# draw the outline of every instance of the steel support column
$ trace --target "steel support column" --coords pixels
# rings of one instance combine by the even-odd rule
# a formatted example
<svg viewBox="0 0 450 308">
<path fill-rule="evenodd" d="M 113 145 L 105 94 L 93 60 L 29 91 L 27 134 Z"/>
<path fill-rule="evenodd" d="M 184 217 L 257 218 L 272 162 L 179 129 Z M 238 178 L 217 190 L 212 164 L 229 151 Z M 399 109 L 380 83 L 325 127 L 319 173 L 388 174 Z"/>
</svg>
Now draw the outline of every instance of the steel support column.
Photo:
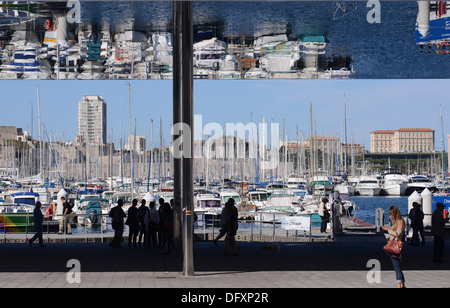
<svg viewBox="0 0 450 308">
<path fill-rule="evenodd" d="M 181 3 L 178 1 L 173 1 L 173 71 L 173 126 L 181 122 Z M 182 251 L 181 242 L 181 199 L 182 183 L 181 178 L 182 174 L 181 167 L 181 159 L 174 156 L 173 161 L 173 165 L 174 169 L 173 173 L 174 179 L 174 202 L 173 206 L 174 218 L 174 251 L 175 255 L 181 255 Z M 180 136 L 172 135 L 173 141 Z"/>
<path fill-rule="evenodd" d="M 183 131 L 183 134 L 189 133 L 189 140 L 188 144 L 183 144 L 183 148 L 189 147 L 189 153 L 182 158 L 182 201 L 184 209 L 183 231 L 183 276 L 194 276 L 194 270 L 193 254 L 194 218 L 193 173 L 193 135 L 194 131 L 193 102 L 193 1 L 183 1 L 181 4 L 181 13 L 182 19 L 181 23 L 182 45 L 182 121 L 190 128 L 190 132 Z"/>
</svg>

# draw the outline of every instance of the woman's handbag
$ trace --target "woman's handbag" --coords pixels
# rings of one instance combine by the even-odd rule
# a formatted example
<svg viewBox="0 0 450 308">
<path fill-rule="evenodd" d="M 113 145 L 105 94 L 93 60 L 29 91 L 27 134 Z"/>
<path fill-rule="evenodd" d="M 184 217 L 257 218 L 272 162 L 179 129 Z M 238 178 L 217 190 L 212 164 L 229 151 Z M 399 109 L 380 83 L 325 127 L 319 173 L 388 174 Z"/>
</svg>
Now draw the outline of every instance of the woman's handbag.
<svg viewBox="0 0 450 308">
<path fill-rule="evenodd" d="M 394 238 L 396 239 L 390 240 L 389 239 L 387 243 L 383 248 L 386 252 L 395 254 L 399 255 L 402 253 L 403 243 L 401 240 Z"/>
</svg>

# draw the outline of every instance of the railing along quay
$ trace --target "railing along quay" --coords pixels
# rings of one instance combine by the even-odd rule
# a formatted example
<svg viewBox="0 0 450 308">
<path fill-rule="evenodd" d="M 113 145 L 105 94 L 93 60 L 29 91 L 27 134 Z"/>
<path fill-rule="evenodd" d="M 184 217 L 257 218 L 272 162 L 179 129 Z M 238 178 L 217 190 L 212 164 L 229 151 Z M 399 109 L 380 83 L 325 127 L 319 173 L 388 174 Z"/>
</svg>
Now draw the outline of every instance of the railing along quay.
<svg viewBox="0 0 450 308">
<path fill-rule="evenodd" d="M 333 237 L 329 229 L 325 234 L 320 234 L 320 227 L 313 224 L 311 214 L 303 215 L 310 220 L 309 226 L 306 226 L 306 230 L 288 230 L 284 229 L 281 223 L 273 216 L 273 220 L 269 221 L 264 221 L 256 219 L 256 215 L 261 215 L 261 213 L 255 213 L 251 219 L 239 219 L 239 226 L 236 237 L 236 241 L 261 242 L 291 242 L 322 241 L 329 240 Z M 67 234 L 66 223 L 63 224 L 63 230 L 62 234 L 58 234 L 60 222 L 64 215 L 44 215 L 43 230 L 43 236 L 44 242 L 102 242 L 113 238 L 114 234 L 108 214 L 94 214 L 101 223 L 94 224 L 94 227 L 89 227 L 85 222 L 84 226 L 74 223 L 82 216 L 85 220 L 90 217 L 92 218 L 93 214 L 75 214 L 73 213 L 69 215 L 72 228 L 72 234 Z M 35 232 L 32 220 L 33 214 L 29 213 L 18 214 L 14 212 L 13 217 L 25 217 L 24 223 L 16 223 L 8 222 L 6 217 L 11 217 L 11 213 L 2 213 L 0 216 L 0 231 L 4 234 L 0 237 L 4 243 L 17 242 L 25 242 L 33 236 Z M 195 223 L 194 232 L 197 240 L 208 240 L 212 241 L 220 232 L 220 220 L 217 219 L 209 220 L 204 219 Z M 125 224 L 125 228 L 123 236 L 125 241 L 128 236 L 128 228 Z M 20 228 L 24 231 L 18 232 L 9 232 L 10 228 Z"/>
</svg>

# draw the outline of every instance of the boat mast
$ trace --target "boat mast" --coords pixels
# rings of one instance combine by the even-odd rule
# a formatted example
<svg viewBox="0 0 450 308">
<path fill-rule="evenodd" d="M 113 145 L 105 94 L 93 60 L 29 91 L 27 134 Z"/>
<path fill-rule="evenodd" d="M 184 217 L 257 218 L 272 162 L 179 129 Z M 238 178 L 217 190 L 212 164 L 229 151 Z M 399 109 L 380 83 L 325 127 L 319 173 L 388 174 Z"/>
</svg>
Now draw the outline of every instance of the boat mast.
<svg viewBox="0 0 450 308">
<path fill-rule="evenodd" d="M 310 151 L 311 169 L 311 173 L 312 191 L 312 196 L 314 200 L 314 163 L 313 144 L 313 130 L 312 111 L 312 104 L 310 104 L 310 112 L 311 128 L 310 147 Z"/>
<path fill-rule="evenodd" d="M 347 175 L 347 132 L 346 115 L 346 97 L 344 93 L 344 131 L 345 141 L 344 158 L 344 175 Z"/>
<path fill-rule="evenodd" d="M 444 139 L 443 123 L 442 104 L 440 107 L 440 112 L 441 130 L 441 139 L 442 153 L 441 158 L 443 182 L 444 183 L 446 182 L 447 168 L 446 164 L 445 163 L 445 157 L 444 159 L 445 154 Z"/>
<path fill-rule="evenodd" d="M 134 148 L 132 149 L 130 149 L 131 166 L 130 170 L 131 184 L 131 191 L 132 201 L 134 197 L 133 193 L 134 194 L 133 172 L 134 164 L 134 154 L 133 152 Z M 129 141 L 130 141 L 132 134 L 131 114 L 131 104 L 130 83 L 128 83 L 128 89 L 129 117 Z"/>
<path fill-rule="evenodd" d="M 40 102 L 39 88 L 37 84 L 37 94 L 38 110 L 38 114 L 39 132 L 39 153 L 40 157 L 39 162 L 39 172 L 42 173 L 43 169 L 42 163 L 43 159 L 42 157 L 43 151 L 42 137 L 41 124 Z M 40 176 L 42 179 L 42 174 Z"/>
</svg>

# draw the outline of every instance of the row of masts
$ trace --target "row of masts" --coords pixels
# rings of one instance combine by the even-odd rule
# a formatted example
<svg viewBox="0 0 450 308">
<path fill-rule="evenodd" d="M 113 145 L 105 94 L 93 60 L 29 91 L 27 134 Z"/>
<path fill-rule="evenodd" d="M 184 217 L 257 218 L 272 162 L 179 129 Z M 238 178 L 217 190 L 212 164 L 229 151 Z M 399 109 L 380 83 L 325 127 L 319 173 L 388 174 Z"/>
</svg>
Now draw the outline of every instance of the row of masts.
<svg viewBox="0 0 450 308">
<path fill-rule="evenodd" d="M 154 148 L 154 138 L 153 119 L 150 120 L 150 129 L 151 141 L 150 150 L 136 151 L 136 118 L 132 123 L 131 110 L 131 87 L 128 83 L 129 115 L 129 132 L 131 149 L 124 150 L 124 136 L 120 122 L 120 150 L 115 150 L 112 143 L 104 145 L 96 144 L 78 144 L 52 141 L 46 131 L 45 127 L 41 122 L 39 89 L 37 86 L 38 117 L 39 121 L 39 142 L 34 144 L 30 141 L 24 142 L 19 147 L 14 143 L 1 147 L 2 166 L 3 174 L 7 169 L 16 179 L 38 177 L 42 180 L 54 180 L 60 178 L 73 181 L 103 180 L 111 185 L 114 178 L 120 178 L 121 184 L 130 181 L 132 191 L 136 181 L 149 181 L 157 179 L 160 183 L 172 177 L 173 159 L 170 148 L 164 145 L 163 122 L 160 118 L 159 148 Z M 324 140 L 318 145 L 316 123 L 313 119 L 312 104 L 310 106 L 310 145 L 308 150 L 304 133 L 299 131 L 297 126 L 295 147 L 289 146 L 285 123 L 283 119 L 282 146 L 267 144 L 267 130 L 263 129 L 258 143 L 256 136 L 249 136 L 249 140 L 235 136 L 223 136 L 223 140 L 213 140 L 216 150 L 221 142 L 225 152 L 220 158 L 211 157 L 212 145 L 204 141 L 194 141 L 194 157 L 194 179 L 236 179 L 254 182 L 278 179 L 286 180 L 290 177 L 314 177 L 314 173 L 320 171 L 328 175 L 348 175 L 355 176 L 364 174 L 366 170 L 364 159 L 360 168 L 356 167 L 355 153 L 353 148 L 354 138 L 353 133 L 350 151 L 347 146 L 346 105 L 344 94 L 344 136 L 345 144 L 331 140 L 341 140 L 337 136 Z M 441 161 L 431 158 L 427 164 L 417 165 L 415 172 L 434 174 L 446 171 L 445 161 L 442 154 Z M 271 141 L 275 140 L 275 136 L 278 132 L 271 121 Z M 263 128 L 267 127 L 265 117 L 262 118 Z M 347 154 L 351 154 L 350 168 L 346 165 L 350 162 Z M 113 140 L 113 128 L 109 140 Z M 411 172 L 409 163 L 406 172 Z M 441 146 L 444 150 L 443 138 Z M 33 128 L 33 114 L 31 118 Z"/>
</svg>

